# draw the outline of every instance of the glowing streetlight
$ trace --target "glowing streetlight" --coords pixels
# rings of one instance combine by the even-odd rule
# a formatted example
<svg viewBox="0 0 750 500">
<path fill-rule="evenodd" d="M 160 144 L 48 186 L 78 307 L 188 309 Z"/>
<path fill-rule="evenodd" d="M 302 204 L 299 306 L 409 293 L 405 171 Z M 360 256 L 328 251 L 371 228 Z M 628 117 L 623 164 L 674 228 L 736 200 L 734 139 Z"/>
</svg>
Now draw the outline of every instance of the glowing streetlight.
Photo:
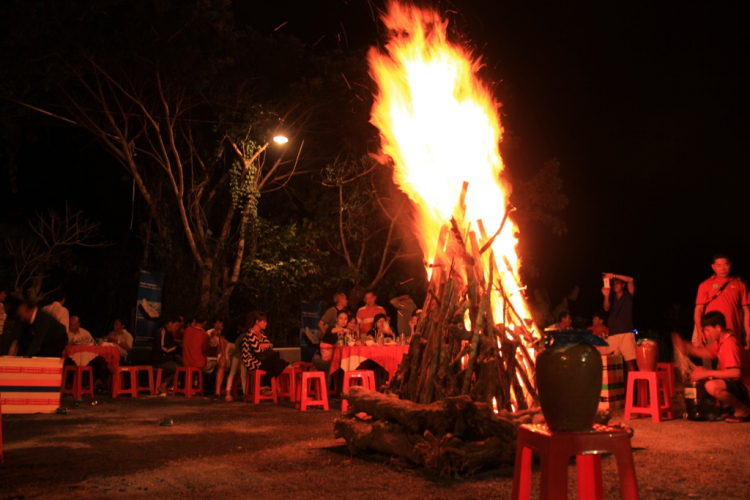
<svg viewBox="0 0 750 500">
<path fill-rule="evenodd" d="M 282 135 L 277 135 L 273 137 L 273 141 L 277 143 L 278 144 L 285 144 L 288 142 L 288 138 Z"/>
</svg>

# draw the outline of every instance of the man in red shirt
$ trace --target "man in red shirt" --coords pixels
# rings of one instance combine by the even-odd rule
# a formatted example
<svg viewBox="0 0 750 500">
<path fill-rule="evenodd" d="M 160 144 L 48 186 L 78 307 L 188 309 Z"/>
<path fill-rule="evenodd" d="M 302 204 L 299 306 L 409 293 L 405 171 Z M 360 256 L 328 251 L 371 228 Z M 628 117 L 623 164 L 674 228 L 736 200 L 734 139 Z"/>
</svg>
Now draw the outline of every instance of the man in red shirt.
<svg viewBox="0 0 750 500">
<path fill-rule="evenodd" d="M 734 409 L 734 415 L 725 420 L 730 423 L 750 421 L 750 357 L 742 348 L 738 338 L 730 331 L 726 329 L 726 321 L 722 313 L 716 311 L 712 311 L 703 316 L 700 323 L 703 335 L 711 341 L 707 347 L 696 347 L 680 338 L 676 333 L 672 333 L 673 345 L 683 353 L 707 359 L 718 359 L 718 370 L 708 370 L 697 366 L 690 377 L 693 382 L 709 378 L 705 384 L 706 391 L 720 401 Z"/>
<path fill-rule="evenodd" d="M 593 314 L 592 326 L 588 327 L 588 330 L 591 330 L 593 334 L 603 339 L 607 338 L 609 334 L 608 328 L 604 324 L 604 313 L 598 311 Z"/>
<path fill-rule="evenodd" d="M 210 338 L 204 329 L 207 320 L 202 314 L 198 314 L 192 324 L 185 331 L 182 350 L 183 366 L 200 368 L 204 373 L 209 374 L 213 372 L 217 365 L 217 358 L 213 357 L 206 357 L 210 350 Z"/>
<path fill-rule="evenodd" d="M 738 278 L 730 277 L 731 263 L 727 256 L 723 254 L 718 254 L 714 256 L 712 267 L 714 275 L 700 284 L 696 300 L 696 307 L 694 313 L 695 326 L 700 325 L 702 316 L 708 312 L 717 311 L 722 313 L 725 317 L 727 330 L 731 331 L 741 342 L 743 326 L 745 331 L 746 349 L 750 349 L 750 297 L 744 283 Z M 706 344 L 706 338 L 700 328 L 696 328 L 696 333 L 693 343 L 698 347 Z"/>
<path fill-rule="evenodd" d="M 386 315 L 386 312 L 384 308 L 376 304 L 377 296 L 371 291 L 367 291 L 364 296 L 365 306 L 359 309 L 356 315 L 357 321 L 362 335 L 366 335 L 373 327 L 373 320 L 377 314 L 381 314 Z"/>
</svg>

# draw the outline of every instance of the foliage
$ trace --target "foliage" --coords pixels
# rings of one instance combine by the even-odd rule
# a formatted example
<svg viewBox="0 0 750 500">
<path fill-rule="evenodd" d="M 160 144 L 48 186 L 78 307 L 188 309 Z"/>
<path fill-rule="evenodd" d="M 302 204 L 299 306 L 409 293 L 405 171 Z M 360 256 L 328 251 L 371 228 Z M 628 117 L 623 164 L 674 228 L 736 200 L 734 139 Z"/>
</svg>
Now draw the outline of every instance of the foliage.
<svg viewBox="0 0 750 500">
<path fill-rule="evenodd" d="M 254 257 L 243 262 L 243 273 L 232 302 L 232 313 L 236 316 L 253 310 L 262 311 L 269 315 L 269 328 L 267 333 L 276 345 L 298 345 L 300 306 L 300 299 L 317 296 L 327 277 L 321 275 L 321 264 L 327 253 L 319 251 L 305 234 L 294 224 L 278 224 L 263 218 L 259 218 L 255 220 L 254 233 L 258 235 L 255 247 Z"/>
<path fill-rule="evenodd" d="M 37 212 L 36 217 L 27 221 L 28 228 L 8 227 L 3 232 L 4 238 L 1 256 L 7 275 L 5 279 L 11 283 L 10 291 L 34 301 L 40 300 L 61 287 L 52 288 L 44 282 L 53 272 L 64 269 L 70 272 L 77 272 L 76 266 L 70 259 L 73 247 L 101 248 L 110 244 L 98 241 L 98 232 L 99 224 L 85 218 L 81 212 L 72 212 L 66 204 L 64 216 L 50 209 L 47 213 Z"/>
<path fill-rule="evenodd" d="M 518 179 L 513 180 L 514 191 L 510 199 L 518 211 L 517 218 L 522 222 L 537 222 L 550 227 L 553 233 L 557 235 L 563 235 L 568 231 L 564 221 L 557 213 L 565 209 L 569 201 L 563 190 L 563 183 L 559 174 L 560 164 L 556 158 L 545 163 L 543 167 L 529 180 L 525 181 Z"/>
</svg>

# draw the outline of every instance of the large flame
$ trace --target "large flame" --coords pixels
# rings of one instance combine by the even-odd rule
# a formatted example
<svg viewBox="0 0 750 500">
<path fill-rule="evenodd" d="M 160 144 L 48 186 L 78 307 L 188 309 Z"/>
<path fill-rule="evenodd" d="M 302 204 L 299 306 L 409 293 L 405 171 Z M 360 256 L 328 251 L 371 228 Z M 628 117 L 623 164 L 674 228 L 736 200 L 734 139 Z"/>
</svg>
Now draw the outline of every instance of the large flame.
<svg viewBox="0 0 750 500">
<path fill-rule="evenodd" d="M 462 221 L 482 234 L 485 243 L 502 225 L 511 191 L 500 177 L 504 167 L 499 148 L 502 132 L 497 105 L 490 92 L 477 75 L 480 65 L 467 50 L 448 41 L 446 34 L 447 21 L 443 21 L 437 12 L 391 2 L 383 20 L 391 35 L 384 51 L 373 47 L 368 54 L 371 75 L 379 87 L 372 112 L 371 122 L 380 130 L 382 151 L 393 159 L 395 183 L 415 202 L 417 216 L 415 230 L 428 263 L 435 258 L 440 230 L 452 217 L 461 197 L 464 183 L 468 182 L 465 200 L 466 212 Z M 515 224 L 509 220 L 491 245 L 502 285 L 518 315 L 530 322 L 531 316 L 521 293 Z M 493 298 L 494 309 L 502 308 L 501 300 Z M 483 255 L 483 265 L 489 266 L 489 251 Z"/>
</svg>

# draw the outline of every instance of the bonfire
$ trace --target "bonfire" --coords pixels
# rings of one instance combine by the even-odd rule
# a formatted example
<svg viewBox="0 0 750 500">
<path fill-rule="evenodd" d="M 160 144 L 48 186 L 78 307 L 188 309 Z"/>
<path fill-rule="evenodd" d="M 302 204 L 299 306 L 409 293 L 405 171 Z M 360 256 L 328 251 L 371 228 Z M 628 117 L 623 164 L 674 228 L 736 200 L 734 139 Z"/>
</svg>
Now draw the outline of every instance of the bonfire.
<svg viewBox="0 0 750 500">
<path fill-rule="evenodd" d="M 515 450 L 515 428 L 521 422 L 529 422 L 540 406 L 534 383 L 534 347 L 541 337 L 524 297 L 517 252 L 517 229 L 511 218 L 510 187 L 503 179 L 504 166 L 499 150 L 502 132 L 496 101 L 477 75 L 479 64 L 468 51 L 448 40 L 445 22 L 437 12 L 391 2 L 382 20 L 391 34 L 384 50 L 372 47 L 368 56 L 371 75 L 379 87 L 370 119 L 381 133 L 382 160 L 392 166 L 395 184 L 414 202 L 413 232 L 418 235 L 430 279 L 428 294 L 408 353 L 395 376 L 381 394 L 356 388 L 343 396 L 350 402 L 350 417 L 337 420 L 336 434 L 345 438 L 352 449 L 368 448 L 399 455 L 443 473 L 464 473 L 491 461 L 512 461 Z"/>
</svg>

